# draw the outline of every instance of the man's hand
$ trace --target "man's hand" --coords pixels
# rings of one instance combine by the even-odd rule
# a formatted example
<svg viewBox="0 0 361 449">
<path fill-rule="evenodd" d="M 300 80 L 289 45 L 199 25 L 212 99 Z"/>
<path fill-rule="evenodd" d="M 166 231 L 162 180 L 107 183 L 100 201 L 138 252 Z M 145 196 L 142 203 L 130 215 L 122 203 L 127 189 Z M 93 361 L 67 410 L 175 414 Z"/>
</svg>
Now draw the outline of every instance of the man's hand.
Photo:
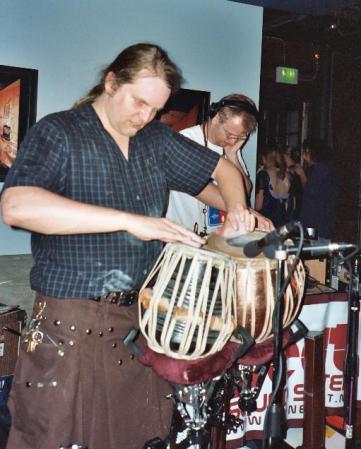
<svg viewBox="0 0 361 449">
<path fill-rule="evenodd" d="M 231 145 L 225 145 L 224 148 L 224 153 L 227 159 L 231 162 L 237 166 L 239 165 L 238 156 L 237 154 L 243 142 L 241 142 L 237 141 L 235 144 Z"/>
<path fill-rule="evenodd" d="M 229 238 L 233 237 L 237 235 L 248 233 L 253 231 L 255 227 L 255 218 L 253 214 L 247 209 L 238 204 L 235 208 L 227 212 L 227 216 L 226 220 L 224 224 L 221 228 L 216 229 L 215 232 L 225 238 Z"/>
<path fill-rule="evenodd" d="M 268 232 L 274 230 L 275 228 L 271 220 L 262 215 L 254 209 L 250 209 L 251 214 L 255 217 L 256 221 L 256 228 L 259 230 Z"/>
<path fill-rule="evenodd" d="M 148 241 L 153 240 L 160 240 L 166 243 L 180 242 L 198 248 L 206 243 L 206 240 L 193 232 L 178 224 L 166 218 L 151 217 L 139 215 L 130 214 L 130 220 L 128 228 L 128 232 L 142 240 Z"/>
</svg>

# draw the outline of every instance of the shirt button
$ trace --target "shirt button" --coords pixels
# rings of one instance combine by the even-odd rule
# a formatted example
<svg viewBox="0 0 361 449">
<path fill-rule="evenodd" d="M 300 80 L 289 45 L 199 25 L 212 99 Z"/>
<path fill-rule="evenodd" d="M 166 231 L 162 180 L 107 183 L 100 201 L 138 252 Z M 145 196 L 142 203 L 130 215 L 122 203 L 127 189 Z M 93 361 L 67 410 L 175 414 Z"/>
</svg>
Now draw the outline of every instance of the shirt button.
<svg viewBox="0 0 361 449">
<path fill-rule="evenodd" d="M 137 201 L 140 201 L 140 197 L 141 196 L 137 195 L 136 196 Z"/>
</svg>

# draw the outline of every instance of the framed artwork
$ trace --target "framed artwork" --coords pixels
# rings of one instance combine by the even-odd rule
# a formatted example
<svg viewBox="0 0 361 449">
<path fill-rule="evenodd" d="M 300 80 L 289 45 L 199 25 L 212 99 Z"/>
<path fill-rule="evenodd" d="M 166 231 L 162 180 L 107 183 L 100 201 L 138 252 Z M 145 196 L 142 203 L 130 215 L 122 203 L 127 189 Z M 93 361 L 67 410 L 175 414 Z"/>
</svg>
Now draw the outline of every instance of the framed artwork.
<svg viewBox="0 0 361 449">
<path fill-rule="evenodd" d="M 180 89 L 177 93 L 171 96 L 164 108 L 158 115 L 156 118 L 178 131 L 201 123 L 207 119 L 209 110 L 210 96 L 210 92 L 197 90 L 185 89 Z"/>
<path fill-rule="evenodd" d="M 0 182 L 4 180 L 7 172 L 15 160 L 19 146 L 27 131 L 36 120 L 38 71 L 34 69 L 29 69 L 0 65 Z"/>
</svg>

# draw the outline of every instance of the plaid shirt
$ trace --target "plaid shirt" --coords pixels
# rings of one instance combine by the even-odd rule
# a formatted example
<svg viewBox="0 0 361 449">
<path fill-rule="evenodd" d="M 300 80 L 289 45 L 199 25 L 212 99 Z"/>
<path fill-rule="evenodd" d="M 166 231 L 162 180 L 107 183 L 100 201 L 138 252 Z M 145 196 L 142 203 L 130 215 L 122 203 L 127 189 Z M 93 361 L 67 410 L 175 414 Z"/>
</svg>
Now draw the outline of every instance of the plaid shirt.
<svg viewBox="0 0 361 449">
<path fill-rule="evenodd" d="M 15 186 L 37 186 L 83 203 L 93 204 L 150 216 L 163 216 L 169 189 L 184 191 L 192 195 L 197 194 L 209 180 L 219 158 L 217 154 L 200 146 L 155 120 L 130 139 L 128 160 L 126 160 L 112 138 L 104 129 L 91 104 L 80 108 L 49 115 L 34 125 L 26 137 L 19 151 L 16 161 L 6 177 L 4 188 Z M 156 240 L 145 242 L 126 232 L 122 232 L 70 235 L 52 235 L 32 234 L 32 250 L 35 262 L 31 272 L 31 288 L 46 295 L 62 298 L 93 298 L 108 292 L 140 287 L 162 249 L 162 243 Z"/>
</svg>

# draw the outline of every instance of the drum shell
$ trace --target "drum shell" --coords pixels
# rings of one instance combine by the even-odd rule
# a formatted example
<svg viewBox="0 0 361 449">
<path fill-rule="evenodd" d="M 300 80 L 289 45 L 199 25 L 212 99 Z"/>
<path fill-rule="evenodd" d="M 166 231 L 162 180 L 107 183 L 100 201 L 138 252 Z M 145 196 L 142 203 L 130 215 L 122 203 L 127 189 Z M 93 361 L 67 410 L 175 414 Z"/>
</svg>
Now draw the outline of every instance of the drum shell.
<svg viewBox="0 0 361 449">
<path fill-rule="evenodd" d="M 209 248 L 231 256 L 236 265 L 236 295 L 237 325 L 242 327 L 255 339 L 256 343 L 261 343 L 272 336 L 272 316 L 276 299 L 277 265 L 276 260 L 270 260 L 261 254 L 254 258 L 248 258 L 244 255 L 242 247 L 231 246 L 225 239 L 213 233 L 209 238 L 208 243 Z M 302 263 L 298 263 L 283 297 L 284 304 L 283 319 L 283 327 L 289 326 L 297 316 L 302 302 L 305 282 L 305 272 Z M 285 263 L 285 277 L 287 276 L 294 258 L 290 256 Z M 254 239 L 262 238 L 265 234 L 257 231 L 254 235 Z"/>
</svg>

